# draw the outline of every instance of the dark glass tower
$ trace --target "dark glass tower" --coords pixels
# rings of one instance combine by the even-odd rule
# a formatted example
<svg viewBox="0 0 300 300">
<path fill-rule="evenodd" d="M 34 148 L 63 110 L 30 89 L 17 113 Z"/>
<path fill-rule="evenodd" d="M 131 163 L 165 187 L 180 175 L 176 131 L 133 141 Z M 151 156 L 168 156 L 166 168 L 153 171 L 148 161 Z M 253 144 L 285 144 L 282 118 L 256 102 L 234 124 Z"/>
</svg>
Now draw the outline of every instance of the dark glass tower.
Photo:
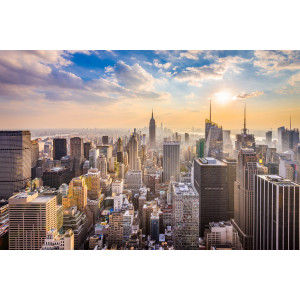
<svg viewBox="0 0 300 300">
<path fill-rule="evenodd" d="M 53 139 L 53 159 L 55 160 L 59 160 L 63 157 L 67 155 L 67 144 L 66 139 L 62 138 L 57 138 Z"/>
</svg>

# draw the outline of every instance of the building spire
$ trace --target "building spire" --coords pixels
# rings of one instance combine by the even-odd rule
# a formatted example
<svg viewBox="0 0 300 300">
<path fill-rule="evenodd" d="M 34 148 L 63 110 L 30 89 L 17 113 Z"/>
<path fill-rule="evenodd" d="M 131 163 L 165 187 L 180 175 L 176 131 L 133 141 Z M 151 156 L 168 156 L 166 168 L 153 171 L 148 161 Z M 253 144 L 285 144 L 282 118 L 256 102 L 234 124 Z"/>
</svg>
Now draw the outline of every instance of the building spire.
<svg viewBox="0 0 300 300">
<path fill-rule="evenodd" d="M 290 131 L 292 129 L 291 124 L 291 114 L 290 117 Z"/>
<path fill-rule="evenodd" d="M 211 98 L 209 98 L 210 102 L 210 123 L 211 121 Z"/>
<path fill-rule="evenodd" d="M 153 106 L 152 108 L 152 120 L 153 118 Z"/>
<path fill-rule="evenodd" d="M 244 126 L 243 131 L 245 135 L 247 131 L 246 124 L 246 102 L 245 100 L 244 111 Z"/>
</svg>

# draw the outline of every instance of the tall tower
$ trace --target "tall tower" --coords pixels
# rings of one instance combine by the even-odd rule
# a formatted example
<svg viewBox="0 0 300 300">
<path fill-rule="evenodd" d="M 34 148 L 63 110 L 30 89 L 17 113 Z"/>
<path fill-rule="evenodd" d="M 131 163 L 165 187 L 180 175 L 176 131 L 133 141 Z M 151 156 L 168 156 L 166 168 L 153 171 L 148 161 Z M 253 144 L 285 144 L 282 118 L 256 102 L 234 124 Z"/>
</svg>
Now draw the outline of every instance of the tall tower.
<svg viewBox="0 0 300 300">
<path fill-rule="evenodd" d="M 253 149 L 241 149 L 238 155 L 237 171 L 236 176 L 236 180 L 234 184 L 234 216 L 233 225 L 238 232 L 243 248 L 247 250 L 252 250 L 253 234 L 253 187 L 254 175 L 258 173 L 257 163 L 257 159 L 256 154 Z"/>
<path fill-rule="evenodd" d="M 0 199 L 5 198 L 7 199 L 12 196 L 14 192 L 19 191 L 25 186 L 27 181 L 31 179 L 31 133 L 28 131 L 0 131 Z"/>
<path fill-rule="evenodd" d="M 156 146 L 156 128 L 155 121 L 153 117 L 153 108 L 152 110 L 152 116 L 150 120 L 149 129 L 149 136 L 150 148 L 152 148 Z"/>
<path fill-rule="evenodd" d="M 255 138 L 253 134 L 249 134 L 249 130 L 246 127 L 246 103 L 245 101 L 244 110 L 244 121 L 243 128 L 241 133 L 236 135 L 235 149 L 239 151 L 240 149 L 245 148 L 253 148 L 251 149 L 255 150 Z"/>
<path fill-rule="evenodd" d="M 53 140 L 53 159 L 55 160 L 59 160 L 63 157 L 67 155 L 67 142 L 65 138 L 56 138 L 54 139 Z"/>
<path fill-rule="evenodd" d="M 84 159 L 84 152 L 83 139 L 79 137 L 74 137 L 70 139 L 70 153 L 71 159 L 73 166 L 74 176 L 77 177 L 81 175 L 82 173 L 82 166 Z"/>
<path fill-rule="evenodd" d="M 171 141 L 173 142 L 165 142 L 163 145 L 163 181 L 165 182 L 169 182 L 172 176 L 173 176 L 176 182 L 180 182 L 180 144 L 179 142 L 175 142 Z"/>
<path fill-rule="evenodd" d="M 129 141 L 129 162 L 130 170 L 140 170 L 139 167 L 138 158 L 139 160 L 138 153 L 138 143 L 136 133 L 132 134 Z"/>
</svg>

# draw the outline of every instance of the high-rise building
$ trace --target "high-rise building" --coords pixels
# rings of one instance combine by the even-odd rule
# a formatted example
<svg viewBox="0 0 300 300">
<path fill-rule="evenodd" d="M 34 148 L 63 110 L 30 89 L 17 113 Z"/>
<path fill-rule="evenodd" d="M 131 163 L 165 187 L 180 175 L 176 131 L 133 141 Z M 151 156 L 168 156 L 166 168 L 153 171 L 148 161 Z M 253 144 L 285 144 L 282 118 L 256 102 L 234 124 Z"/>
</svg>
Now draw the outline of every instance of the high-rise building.
<svg viewBox="0 0 300 300">
<path fill-rule="evenodd" d="M 85 181 L 87 186 L 87 194 L 88 198 L 94 200 L 98 198 L 101 194 L 100 181 L 100 171 L 97 170 L 99 169 L 93 168 L 92 168 L 88 170 L 88 172 L 85 177 Z"/>
<path fill-rule="evenodd" d="M 40 250 L 42 247 L 48 231 L 57 228 L 57 217 L 56 196 L 51 195 L 49 196 L 38 196 L 38 192 L 34 192 L 30 193 L 20 193 L 9 198 L 9 215 L 10 219 L 9 236 L 9 250 Z"/>
<path fill-rule="evenodd" d="M 152 116 L 150 120 L 149 127 L 149 140 L 150 148 L 154 148 L 156 145 L 156 126 L 155 121 L 153 117 L 153 109 L 152 111 Z"/>
<path fill-rule="evenodd" d="M 74 137 L 70 139 L 70 156 L 74 173 L 75 177 L 80 176 L 82 173 L 82 166 L 84 159 L 84 154 L 83 139 L 79 137 Z"/>
<path fill-rule="evenodd" d="M 189 133 L 185 133 L 185 143 L 188 144 L 189 142 Z"/>
<path fill-rule="evenodd" d="M 206 158 L 194 160 L 193 175 L 193 185 L 196 189 L 199 195 L 199 218 L 200 236 L 203 237 L 204 235 L 205 226 L 212 222 L 217 222 L 229 219 L 228 218 L 229 198 L 228 189 L 228 169 L 226 164 L 214 158 L 206 157 Z"/>
<path fill-rule="evenodd" d="M 243 249 L 248 250 L 252 250 L 253 234 L 253 185 L 254 175 L 258 173 L 257 163 L 257 159 L 256 154 L 253 149 L 241 149 L 238 155 L 237 172 L 236 179 L 234 187 L 234 220 L 232 220 L 233 225 L 238 232 Z"/>
<path fill-rule="evenodd" d="M 84 145 L 84 158 L 85 160 L 89 160 L 89 152 L 91 149 L 91 142 L 85 142 Z"/>
<path fill-rule="evenodd" d="M 43 184 L 44 186 L 48 186 L 48 187 L 57 189 L 64 183 L 69 183 L 72 177 L 71 175 L 72 175 L 69 168 L 61 167 L 55 167 L 53 168 L 45 171 L 42 176 Z"/>
<path fill-rule="evenodd" d="M 122 163 L 124 162 L 124 158 L 123 145 L 123 141 L 121 137 L 119 137 L 117 141 L 117 162 Z"/>
<path fill-rule="evenodd" d="M 121 212 L 112 212 L 109 217 L 109 221 L 108 238 L 108 246 L 109 248 L 114 247 L 119 248 L 123 246 L 123 224 L 124 226 L 123 219 L 123 213 Z"/>
<path fill-rule="evenodd" d="M 100 172 L 100 176 L 103 178 L 105 178 L 107 174 L 107 162 L 106 157 L 102 154 L 100 154 L 97 160 L 97 167 Z"/>
<path fill-rule="evenodd" d="M 227 172 L 228 192 L 228 220 L 235 218 L 234 217 L 234 183 L 236 180 L 236 175 L 237 159 L 227 158 L 222 161 L 227 165 Z"/>
<path fill-rule="evenodd" d="M 99 149 L 96 149 L 94 148 L 89 151 L 89 167 L 92 168 L 97 168 L 97 159 L 99 156 Z"/>
<path fill-rule="evenodd" d="M 283 127 L 279 127 L 281 128 L 278 128 L 278 145 L 279 151 L 284 152 L 289 150 L 293 150 L 293 149 L 299 142 L 299 133 L 298 129 L 288 129 Z"/>
<path fill-rule="evenodd" d="M 269 146 L 267 147 L 272 147 L 272 131 L 267 131 L 266 134 L 266 144 Z"/>
<path fill-rule="evenodd" d="M 255 175 L 254 182 L 253 217 L 253 250 L 300 250 L 300 229 L 299 225 L 300 211 L 300 200 L 299 195 L 300 185 L 276 175 Z"/>
<path fill-rule="evenodd" d="M 64 232 L 65 232 L 70 229 L 73 231 L 74 235 L 74 250 L 83 249 L 84 241 L 85 241 L 88 230 L 88 220 L 86 215 L 80 211 L 79 210 L 78 211 L 76 206 L 74 206 L 69 208 L 64 211 L 63 222 L 63 228 Z"/>
<path fill-rule="evenodd" d="M 244 111 L 244 128 L 243 128 L 241 133 L 236 135 L 235 149 L 238 151 L 243 148 L 250 148 L 254 150 L 255 152 L 255 138 L 253 134 L 249 134 L 249 130 L 246 127 L 246 104 L 245 102 Z"/>
<path fill-rule="evenodd" d="M 78 178 L 73 178 L 69 185 L 68 194 L 68 198 L 72 204 L 71 206 L 76 205 L 79 210 L 82 211 L 87 205 L 87 186 L 83 177 L 76 177 Z"/>
<path fill-rule="evenodd" d="M 191 184 L 177 183 L 172 183 L 173 202 L 172 211 L 173 219 L 174 241 L 174 245 L 175 249 L 180 250 L 197 250 L 199 246 L 199 196 L 197 192 Z"/>
<path fill-rule="evenodd" d="M 25 186 L 27 182 L 31 180 L 31 133 L 28 131 L 0 131 L 0 199 L 3 198 L 7 199 L 12 196 L 14 192 L 18 192 Z"/>
<path fill-rule="evenodd" d="M 108 145 L 109 143 L 109 137 L 107 136 L 102 136 L 102 144 L 104 145 Z"/>
<path fill-rule="evenodd" d="M 152 212 L 150 218 L 150 228 L 151 240 L 154 240 L 157 244 L 159 241 L 159 216 L 158 212 Z"/>
<path fill-rule="evenodd" d="M 104 155 L 105 156 L 107 161 L 109 161 L 112 156 L 112 153 L 113 149 L 112 145 L 101 145 L 96 147 L 98 148 L 96 149 L 99 149 L 99 153 Z"/>
<path fill-rule="evenodd" d="M 132 194 L 138 193 L 140 188 L 143 186 L 142 177 L 142 171 L 137 171 L 129 170 L 126 174 L 125 178 L 126 178 L 125 184 L 126 182 L 126 188 L 132 190 Z"/>
<path fill-rule="evenodd" d="M 135 133 L 131 135 L 129 142 L 129 163 L 129 169 L 132 170 L 140 170 L 140 166 L 138 154 L 138 143 L 136 133 Z"/>
<path fill-rule="evenodd" d="M 38 162 L 39 158 L 39 144 L 37 140 L 32 140 L 31 143 L 31 167 L 33 168 L 37 167 Z"/>
<path fill-rule="evenodd" d="M 178 142 L 164 142 L 163 145 L 163 181 L 166 182 L 170 181 L 171 177 L 173 176 L 175 181 L 178 182 L 180 181 L 180 143 Z"/>
<path fill-rule="evenodd" d="M 210 125 L 209 128 L 205 144 L 205 150 L 204 152 L 205 156 L 211 156 L 213 151 L 217 153 L 222 153 L 223 151 L 223 131 L 222 126 L 220 126 L 216 123 L 206 120 Z"/>
<path fill-rule="evenodd" d="M 196 141 L 196 149 L 197 157 L 199 158 L 203 158 L 204 156 L 205 143 L 205 139 L 203 138 L 202 138 Z"/>
<path fill-rule="evenodd" d="M 65 138 L 54 138 L 53 141 L 53 159 L 55 160 L 59 160 L 63 157 L 67 155 L 67 142 Z"/>
</svg>

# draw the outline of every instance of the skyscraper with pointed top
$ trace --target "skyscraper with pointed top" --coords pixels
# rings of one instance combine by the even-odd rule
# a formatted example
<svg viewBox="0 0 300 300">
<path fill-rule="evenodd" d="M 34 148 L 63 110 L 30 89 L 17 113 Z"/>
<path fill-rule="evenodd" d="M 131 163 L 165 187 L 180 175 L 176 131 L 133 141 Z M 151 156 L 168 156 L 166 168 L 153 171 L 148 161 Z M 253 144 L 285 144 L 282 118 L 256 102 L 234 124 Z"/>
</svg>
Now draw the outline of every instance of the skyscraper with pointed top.
<svg viewBox="0 0 300 300">
<path fill-rule="evenodd" d="M 152 116 L 150 120 L 149 129 L 149 140 L 150 148 L 152 148 L 156 146 L 156 128 L 155 121 L 153 115 L 153 108 L 152 110 Z"/>
<path fill-rule="evenodd" d="M 235 149 L 238 151 L 243 148 L 255 149 L 255 138 L 253 134 L 249 134 L 249 130 L 246 127 L 246 103 L 245 101 L 244 110 L 244 123 L 243 128 L 241 133 L 236 135 Z"/>
</svg>

